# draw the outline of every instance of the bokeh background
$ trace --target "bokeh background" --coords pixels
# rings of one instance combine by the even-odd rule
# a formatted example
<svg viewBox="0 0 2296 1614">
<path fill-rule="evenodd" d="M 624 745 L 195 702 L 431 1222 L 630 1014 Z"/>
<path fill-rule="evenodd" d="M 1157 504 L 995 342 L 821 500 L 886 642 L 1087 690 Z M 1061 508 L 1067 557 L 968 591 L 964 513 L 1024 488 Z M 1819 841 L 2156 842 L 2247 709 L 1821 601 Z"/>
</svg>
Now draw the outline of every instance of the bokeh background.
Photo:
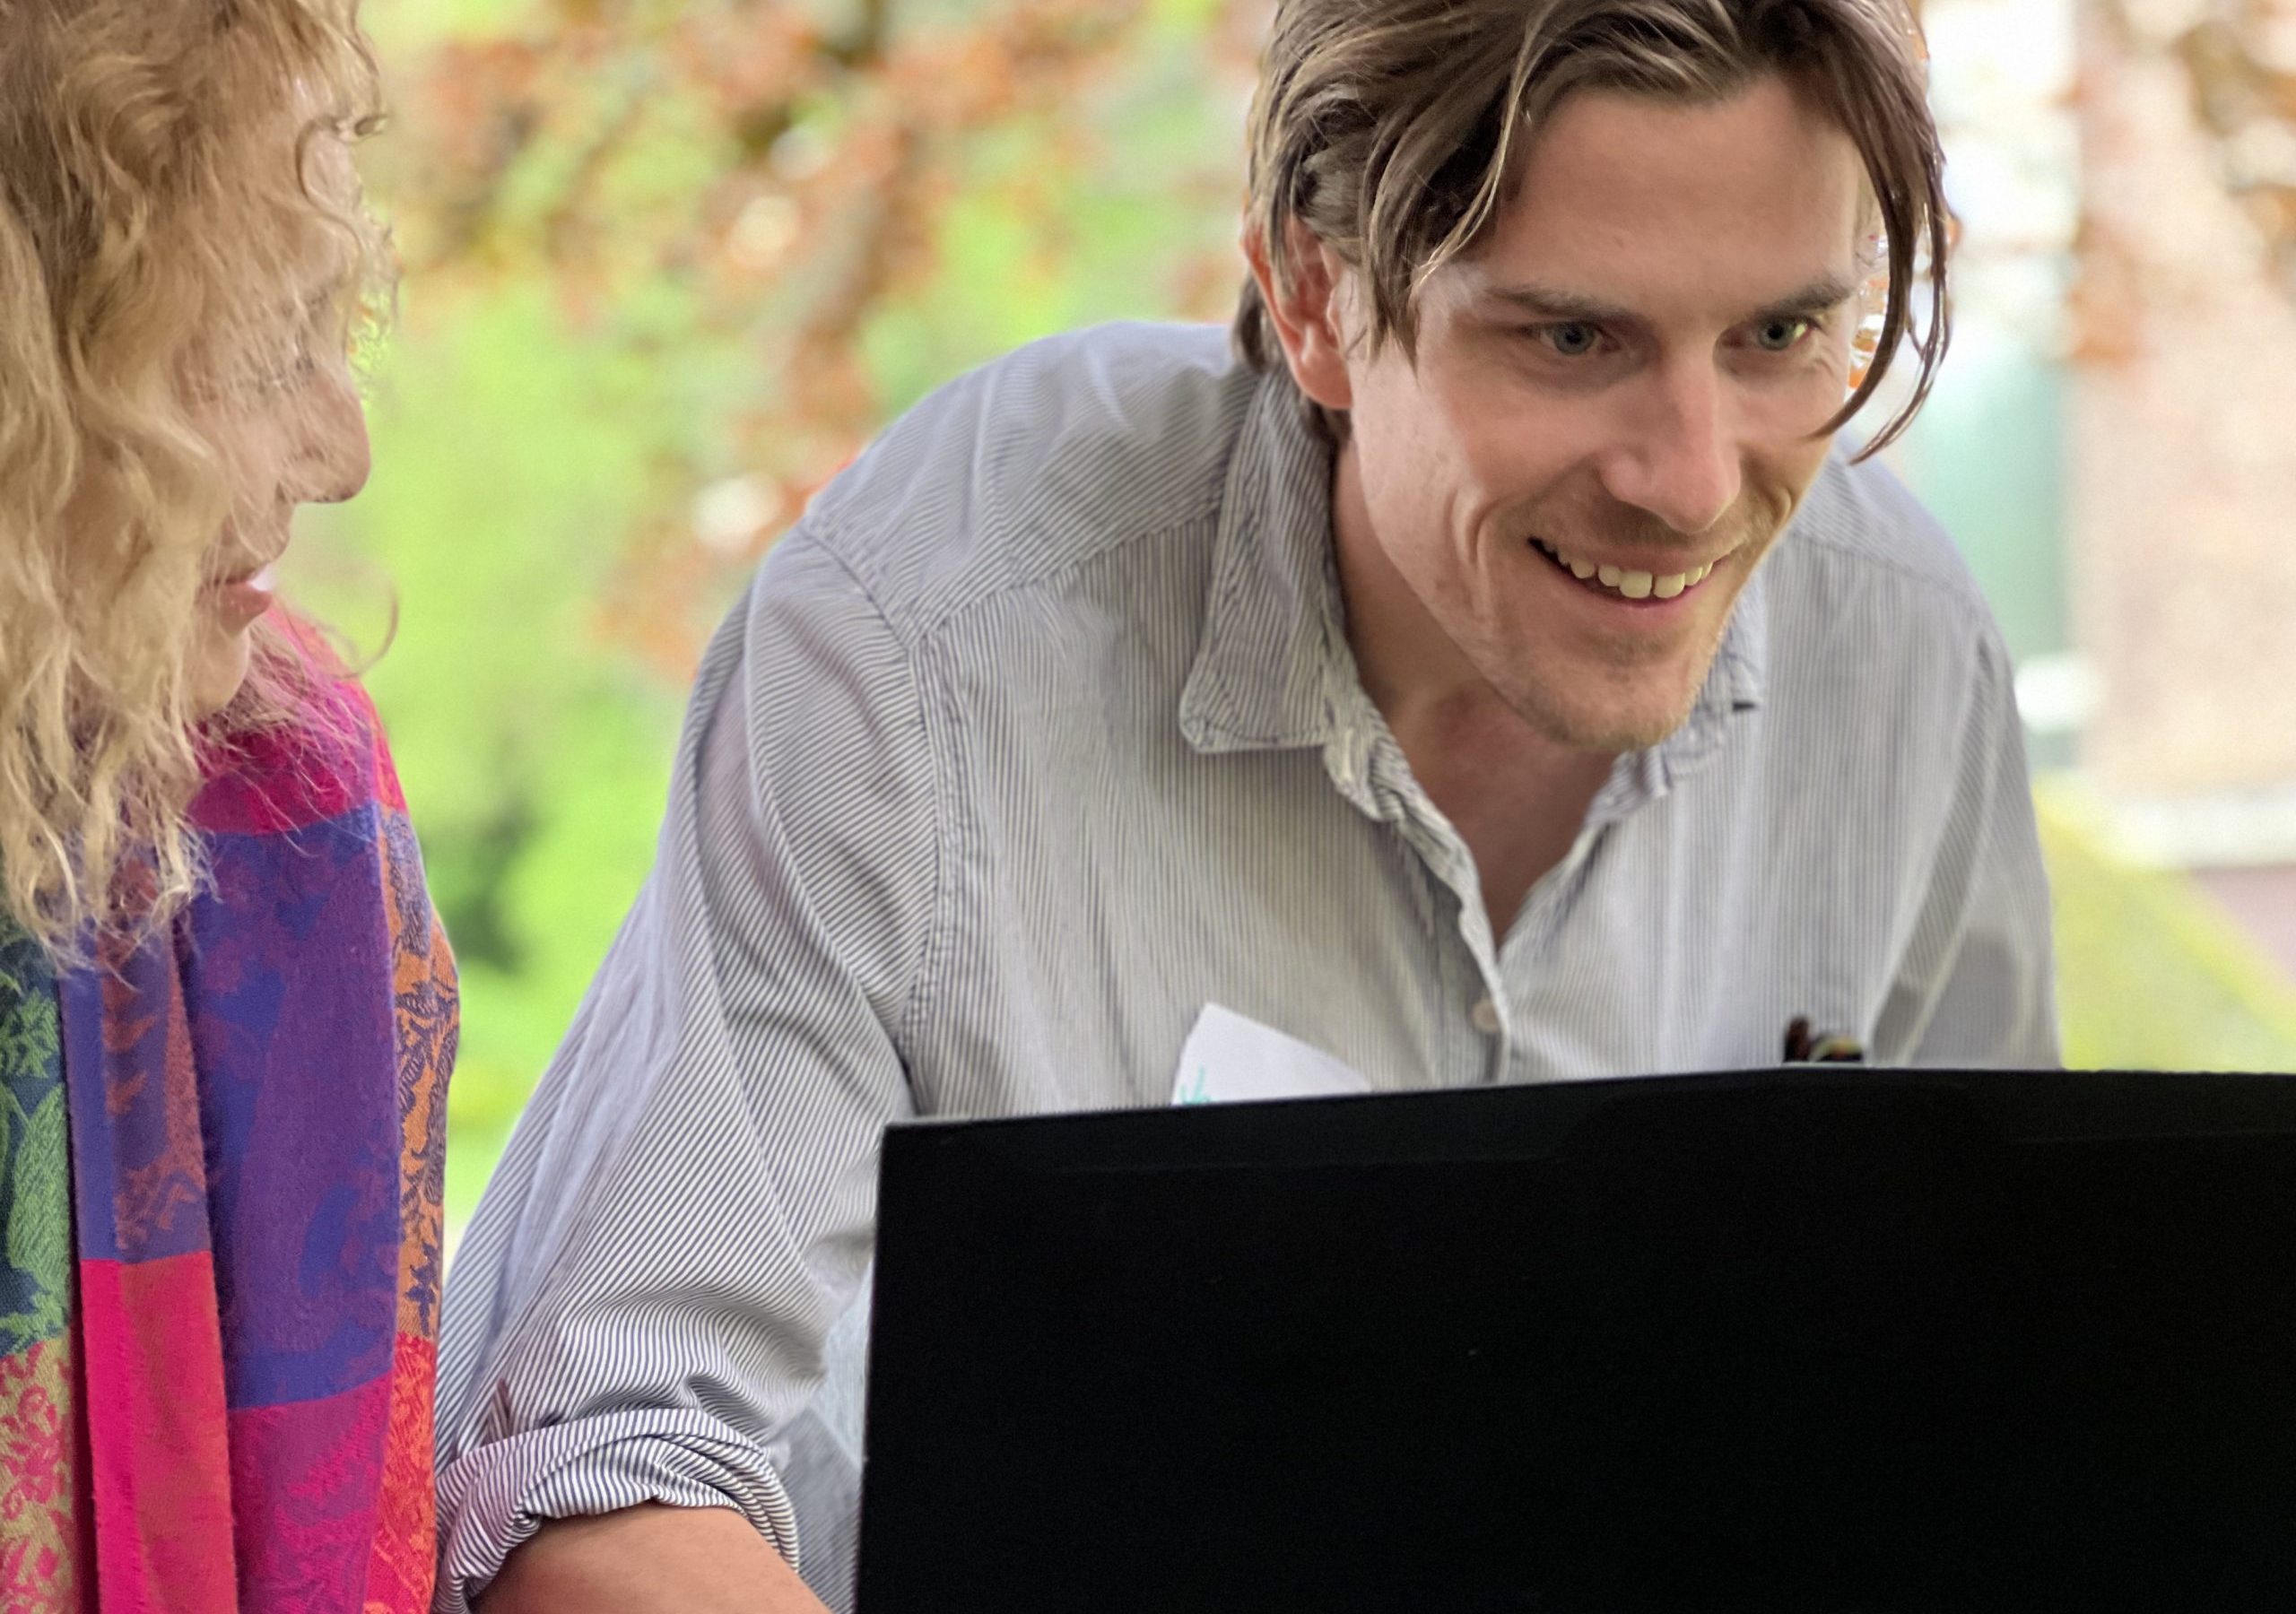
<svg viewBox="0 0 2296 1614">
<path fill-rule="evenodd" d="M 1225 320 L 1242 270 L 1234 246 L 1242 125 L 1268 0 L 397 0 L 369 7 L 396 118 L 365 164 L 405 265 L 398 323 L 368 358 L 377 473 L 360 501 L 310 516 L 287 576 L 300 598 L 367 647 L 391 642 L 370 672 L 464 975 L 465 1041 L 451 1105 L 449 1219 L 462 1220 L 649 863 L 685 682 L 709 629 L 775 535 L 883 421 L 946 377 L 1039 334 L 1112 317 Z M 1926 414 L 1891 457 L 1952 528 L 1995 603 L 2014 653 L 2056 894 L 2067 1055 L 2078 1065 L 2296 1069 L 2296 7 L 2279 0 L 1927 0 L 1923 9 L 1960 231 L 1956 349 Z"/>
</svg>

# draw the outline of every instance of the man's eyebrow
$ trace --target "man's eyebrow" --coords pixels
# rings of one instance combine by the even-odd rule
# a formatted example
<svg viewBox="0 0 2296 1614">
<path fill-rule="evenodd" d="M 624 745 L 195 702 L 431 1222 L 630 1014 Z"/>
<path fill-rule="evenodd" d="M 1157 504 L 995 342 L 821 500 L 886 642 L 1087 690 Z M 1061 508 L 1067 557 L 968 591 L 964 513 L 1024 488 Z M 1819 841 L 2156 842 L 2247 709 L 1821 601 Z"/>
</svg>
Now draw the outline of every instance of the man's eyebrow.
<svg viewBox="0 0 2296 1614">
<path fill-rule="evenodd" d="M 1489 288 L 1477 299 L 1514 315 L 1545 321 L 1633 326 L 1646 323 L 1643 317 L 1631 309 L 1593 296 L 1535 284 Z M 1830 273 L 1779 299 L 1750 310 L 1748 318 L 1796 317 L 1817 314 L 1837 307 L 1856 294 L 1857 283 L 1841 275 Z"/>
<path fill-rule="evenodd" d="M 1590 296 L 1533 284 L 1488 288 L 1477 299 L 1500 310 L 1535 319 L 1560 322 L 1614 325 L 1639 323 L 1639 317 L 1625 308 Z"/>
<path fill-rule="evenodd" d="M 1755 317 L 1813 315 L 1829 310 L 1850 299 L 1859 290 L 1858 282 L 1837 273 L 1827 273 L 1806 284 L 1793 293 L 1757 311 Z"/>
</svg>

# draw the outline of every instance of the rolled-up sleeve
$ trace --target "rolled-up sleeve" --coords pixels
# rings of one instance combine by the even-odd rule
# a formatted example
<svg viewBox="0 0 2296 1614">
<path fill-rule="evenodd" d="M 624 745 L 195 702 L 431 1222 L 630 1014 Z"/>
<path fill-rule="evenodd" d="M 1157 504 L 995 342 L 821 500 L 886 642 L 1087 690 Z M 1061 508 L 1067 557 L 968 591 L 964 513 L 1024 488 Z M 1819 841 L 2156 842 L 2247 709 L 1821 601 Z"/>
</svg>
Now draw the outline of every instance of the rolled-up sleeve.
<svg viewBox="0 0 2296 1614">
<path fill-rule="evenodd" d="M 2055 998 L 2050 900 L 2039 848 L 2023 741 L 2006 649 L 1989 629 L 1979 638 L 1954 754 L 1955 785 L 1921 905 L 1875 1037 L 1875 1056 L 1884 1063 L 1966 1068 L 2047 1068 L 2061 1058 Z"/>
<path fill-rule="evenodd" d="M 823 1341 L 865 1271 L 873 1232 L 875 1165 L 884 1124 L 911 1111 L 900 1051 L 930 953 L 941 866 L 936 775 L 915 659 L 860 581 L 818 535 L 802 528 L 778 545 L 706 655 L 687 719 L 655 867 L 506 1152 L 455 1261 L 444 1308 L 439 1392 L 440 1609 L 460 1614 L 543 1521 L 656 1502 L 737 1507 L 793 1565 L 798 1558 L 795 1512 L 766 1451 L 821 1384 Z"/>
</svg>

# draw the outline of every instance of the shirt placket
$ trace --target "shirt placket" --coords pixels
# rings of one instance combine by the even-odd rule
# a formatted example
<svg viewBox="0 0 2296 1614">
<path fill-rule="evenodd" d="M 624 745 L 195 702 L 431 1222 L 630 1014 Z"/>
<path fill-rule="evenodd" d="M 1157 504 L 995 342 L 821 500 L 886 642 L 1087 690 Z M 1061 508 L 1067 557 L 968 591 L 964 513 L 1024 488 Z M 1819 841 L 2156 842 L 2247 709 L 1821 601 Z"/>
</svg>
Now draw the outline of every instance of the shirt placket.
<svg viewBox="0 0 2296 1614">
<path fill-rule="evenodd" d="M 1487 1081 L 1498 1080 L 1507 1068 L 1511 1036 L 1509 1001 L 1473 855 L 1413 778 L 1400 749 L 1381 725 L 1350 713 L 1359 720 L 1337 723 L 1325 755 L 1334 782 L 1362 812 L 1390 828 L 1454 902 L 1456 947 L 1465 954 L 1467 969 L 1450 968 L 1451 947 L 1446 946 L 1437 973 L 1444 999 L 1441 1023 L 1456 1027 L 1463 1017 L 1478 1046 L 1467 1060 L 1446 1059 L 1446 1070 L 1469 1064 Z M 1439 945 L 1449 938 L 1438 927 Z"/>
</svg>

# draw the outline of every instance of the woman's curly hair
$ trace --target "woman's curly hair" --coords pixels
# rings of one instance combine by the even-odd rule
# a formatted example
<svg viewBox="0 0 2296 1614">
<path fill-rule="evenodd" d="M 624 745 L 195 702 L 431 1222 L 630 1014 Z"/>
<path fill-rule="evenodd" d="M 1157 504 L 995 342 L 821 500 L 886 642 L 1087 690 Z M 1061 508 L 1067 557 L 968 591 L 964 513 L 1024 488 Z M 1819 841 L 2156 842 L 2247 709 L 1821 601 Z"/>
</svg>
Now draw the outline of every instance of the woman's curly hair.
<svg viewBox="0 0 2296 1614">
<path fill-rule="evenodd" d="M 388 308 L 387 243 L 361 205 L 344 152 L 379 125 L 379 85 L 353 0 L 0 0 L 0 914 L 65 959 L 82 957 L 95 933 L 153 924 L 198 888 L 203 863 L 185 819 L 218 727 L 193 708 L 188 681 L 202 593 L 240 491 L 211 403 L 276 353 L 288 309 L 345 349 Z M 289 707 L 309 655 L 283 623 L 258 623 L 247 697 L 220 720 L 223 730 Z M 347 270 L 310 308 L 312 262 L 343 263 Z"/>
</svg>

